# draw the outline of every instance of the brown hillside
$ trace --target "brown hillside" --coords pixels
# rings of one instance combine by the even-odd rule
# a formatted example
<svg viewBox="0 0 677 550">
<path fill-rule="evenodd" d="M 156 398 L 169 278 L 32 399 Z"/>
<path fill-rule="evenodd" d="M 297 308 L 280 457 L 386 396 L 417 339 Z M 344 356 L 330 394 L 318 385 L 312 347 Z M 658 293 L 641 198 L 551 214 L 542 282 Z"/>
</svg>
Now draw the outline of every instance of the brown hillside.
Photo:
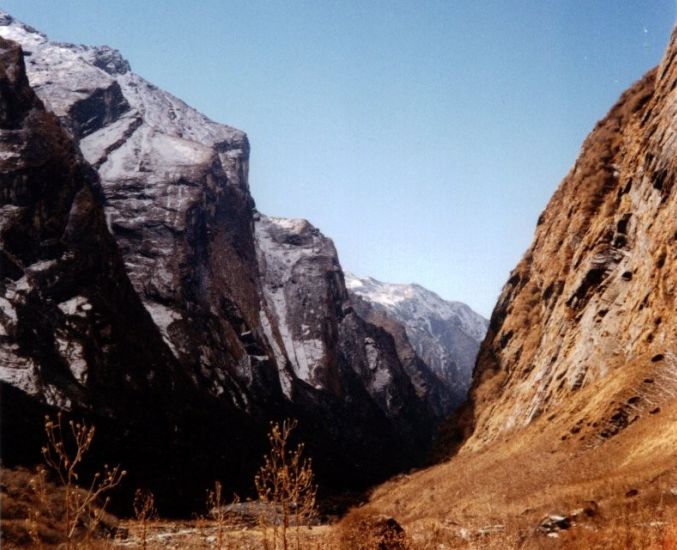
<svg viewBox="0 0 677 550">
<path fill-rule="evenodd" d="M 431 521 L 454 525 L 515 522 L 523 526 L 536 526 L 544 513 L 568 514 L 577 508 L 592 507 L 587 517 L 606 522 L 622 512 L 638 517 L 652 506 L 677 507 L 677 307 L 675 296 L 677 277 L 677 196 L 674 185 L 677 168 L 677 36 L 675 32 L 661 65 L 631 87 L 585 140 L 578 159 L 538 220 L 534 242 L 510 277 L 493 312 L 489 332 L 480 352 L 469 405 L 465 411 L 466 439 L 456 456 L 446 463 L 382 487 L 374 494 L 373 506 L 416 529 Z"/>
</svg>

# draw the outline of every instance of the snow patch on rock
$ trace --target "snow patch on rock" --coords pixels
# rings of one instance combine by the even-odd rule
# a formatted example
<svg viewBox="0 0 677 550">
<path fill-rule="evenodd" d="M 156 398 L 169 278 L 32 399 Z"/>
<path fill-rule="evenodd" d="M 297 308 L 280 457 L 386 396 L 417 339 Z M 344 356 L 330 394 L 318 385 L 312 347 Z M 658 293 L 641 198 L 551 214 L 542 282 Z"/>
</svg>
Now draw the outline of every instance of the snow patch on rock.
<svg viewBox="0 0 677 550">
<path fill-rule="evenodd" d="M 82 345 L 75 340 L 61 338 L 57 336 L 56 341 L 58 351 L 68 366 L 73 376 L 80 384 L 84 385 L 87 380 L 87 362 L 84 355 L 84 349 Z"/>
<path fill-rule="evenodd" d="M 65 315 L 72 316 L 76 316 L 85 317 L 92 308 L 92 306 L 84 296 L 74 296 L 74 297 L 57 305 Z"/>
<path fill-rule="evenodd" d="M 177 352 L 169 336 L 168 329 L 172 323 L 182 318 L 180 313 L 162 304 L 156 302 L 146 301 L 142 303 L 146 309 L 150 314 L 154 322 L 160 330 L 163 338 L 176 357 Z"/>
<path fill-rule="evenodd" d="M 15 345 L 0 347 L 0 381 L 17 388 L 32 396 L 38 395 L 41 391 L 39 379 L 36 366 L 32 359 L 19 356 L 15 353 L 19 347 Z"/>
</svg>

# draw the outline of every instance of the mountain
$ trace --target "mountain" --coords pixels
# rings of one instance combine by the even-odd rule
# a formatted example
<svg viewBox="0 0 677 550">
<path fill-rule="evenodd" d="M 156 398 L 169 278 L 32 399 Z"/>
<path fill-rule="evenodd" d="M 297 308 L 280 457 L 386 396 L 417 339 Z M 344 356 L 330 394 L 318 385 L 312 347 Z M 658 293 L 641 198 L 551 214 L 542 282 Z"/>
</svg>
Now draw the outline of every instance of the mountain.
<svg viewBox="0 0 677 550">
<path fill-rule="evenodd" d="M 458 405 L 465 400 L 470 385 L 476 358 L 482 341 L 487 331 L 488 321 L 463 303 L 446 301 L 434 293 L 416 284 L 398 284 L 384 283 L 372 278 L 361 278 L 346 273 L 346 283 L 350 293 L 366 301 L 373 309 L 397 320 L 405 327 L 407 337 L 416 353 L 430 368 L 439 379 L 448 386 L 453 394 L 454 405 Z"/>
<path fill-rule="evenodd" d="M 106 225 L 100 180 L 54 115 L 47 112 L 28 84 L 22 50 L 15 44 L 0 38 L 0 276 L 0 381 L 2 413 L 2 466 L 37 462 L 43 442 L 43 414 L 64 410 L 98 425 L 96 452 L 107 461 L 121 461 L 134 467 L 134 480 L 144 479 L 156 489 L 161 498 L 190 499 L 192 490 L 185 485 L 185 468 L 200 463 L 203 469 L 194 468 L 193 479 L 198 485 L 207 481 L 200 472 L 223 468 L 238 472 L 245 461 L 254 460 L 263 447 L 262 437 L 255 437 L 252 422 L 231 404 L 219 402 L 196 384 L 174 356 L 133 288 L 117 245 Z M 213 433 L 220 433 L 223 437 L 213 442 Z M 205 454 L 209 440 L 212 453 Z"/>
<path fill-rule="evenodd" d="M 578 426 L 577 437 L 609 439 L 656 408 L 669 403 L 677 381 L 672 378 L 677 368 L 677 309 L 675 299 L 677 276 L 677 197 L 674 183 L 676 174 L 674 128 L 677 118 L 675 87 L 677 83 L 676 43 L 674 38 L 661 65 L 629 89 L 587 138 L 576 162 L 540 216 L 533 244 L 510 276 L 493 313 L 487 338 L 482 347 L 472 394 L 475 408 L 474 433 L 468 445 L 482 445 L 513 429 L 519 429 L 580 402 L 581 408 L 570 416 L 571 427 Z M 593 391 L 594 403 L 588 400 Z"/>
<path fill-rule="evenodd" d="M 359 408 L 373 402 L 397 427 L 397 432 L 420 449 L 426 448 L 431 438 L 435 422 L 434 414 L 428 406 L 428 394 L 417 391 L 406 369 L 400 361 L 392 335 L 378 326 L 367 322 L 355 312 L 344 282 L 344 277 L 333 242 L 306 220 L 269 217 L 256 213 L 255 218 L 255 234 L 265 305 L 268 312 L 264 326 L 278 363 L 288 366 L 281 378 L 284 393 L 294 401 L 293 380 L 301 380 L 309 387 L 340 400 L 348 397 L 353 407 Z"/>
<path fill-rule="evenodd" d="M 587 137 L 576 161 L 538 219 L 534 241 L 508 279 L 492 315 L 488 332 L 480 350 L 468 403 L 459 420 L 460 449 L 450 461 L 376 492 L 373 504 L 383 512 L 397 515 L 414 529 L 430 529 L 430 518 L 453 517 L 455 522 L 513 522 L 533 531 L 545 514 L 558 514 L 570 522 L 606 522 L 622 516 L 624 526 L 643 528 L 642 511 L 654 520 L 660 512 L 677 506 L 677 286 L 677 30 L 660 65 L 628 89 Z M 454 503 L 422 513 L 413 501 L 425 489 L 428 502 Z"/>
<path fill-rule="evenodd" d="M 291 416 L 300 419 L 298 436 L 306 442 L 321 483 L 330 488 L 364 487 L 421 461 L 430 446 L 439 411 L 435 401 L 444 390 L 422 386 L 416 377 L 427 368 L 423 363 L 402 362 L 392 334 L 362 318 L 352 306 L 333 244 L 305 221 L 263 217 L 256 210 L 248 185 L 249 144 L 244 132 L 211 121 L 170 94 L 141 79 L 116 50 L 52 42 L 36 30 L 0 12 L 0 36 L 20 44 L 23 54 L 7 41 L 9 56 L 3 68 L 7 84 L 0 90 L 4 115 L 12 124 L 25 119 L 31 133 L 43 132 L 43 124 L 23 104 L 30 96 L 60 137 L 57 144 L 42 138 L 16 145 L 14 127 L 3 128 L 3 187 L 2 298 L 13 305 L 25 280 L 41 282 L 32 293 L 32 314 L 20 322 L 22 339 L 16 341 L 13 310 L 3 305 L 1 354 L 12 361 L 0 368 L 3 396 L 3 463 L 37 461 L 43 411 L 52 408 L 82 414 L 97 424 L 100 454 L 108 461 L 117 460 L 155 490 L 161 505 L 176 505 L 176 514 L 192 508 L 215 477 L 236 488 L 247 484 L 258 465 L 270 419 Z M 71 156 L 49 170 L 49 187 L 38 178 L 30 193 L 22 194 L 34 159 L 64 156 L 63 149 Z M 54 296 L 45 289 L 61 279 L 69 283 Z M 46 233 L 32 225 L 46 215 Z M 73 193 L 82 187 L 87 193 L 73 203 Z M 81 176 L 70 178 L 76 165 Z"/>
<path fill-rule="evenodd" d="M 107 223 L 120 248 L 130 280 L 175 357 L 189 369 L 191 378 L 203 385 L 209 385 L 213 394 L 228 393 L 232 401 L 242 401 L 243 385 L 256 385 L 258 377 L 275 376 L 272 367 L 252 365 L 241 339 L 238 324 L 253 326 L 258 325 L 258 303 L 255 256 L 250 216 L 253 203 L 247 188 L 248 142 L 243 132 L 213 122 L 130 71 L 129 65 L 115 50 L 51 43 L 45 36 L 5 15 L 0 34 L 21 44 L 26 53 L 27 74 L 33 88 L 78 143 L 85 159 L 97 170 L 101 179 Z"/>
</svg>

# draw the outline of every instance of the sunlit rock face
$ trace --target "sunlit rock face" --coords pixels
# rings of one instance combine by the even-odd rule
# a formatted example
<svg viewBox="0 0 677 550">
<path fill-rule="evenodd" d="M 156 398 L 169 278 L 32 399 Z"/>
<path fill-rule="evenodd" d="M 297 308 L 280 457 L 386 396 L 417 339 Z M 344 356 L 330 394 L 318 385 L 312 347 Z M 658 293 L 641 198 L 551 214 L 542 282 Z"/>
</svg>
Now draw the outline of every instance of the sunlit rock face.
<svg viewBox="0 0 677 550">
<path fill-rule="evenodd" d="M 277 329 L 276 340 L 272 345 L 280 363 L 286 362 L 295 377 L 337 399 L 350 398 L 351 388 L 356 382 L 366 390 L 367 395 L 410 441 L 418 441 L 418 447 L 425 447 L 425 441 L 429 440 L 434 423 L 426 394 L 417 391 L 413 379 L 398 355 L 397 348 L 391 334 L 373 324 L 368 323 L 355 311 L 354 304 L 347 291 L 336 251 L 332 242 L 306 220 L 269 217 L 256 215 L 256 238 L 266 306 Z M 290 382 L 281 381 L 285 391 L 291 392 L 291 377 L 287 375 Z"/>
<path fill-rule="evenodd" d="M 25 48 L 28 77 L 36 92 L 78 142 L 84 157 L 99 172 L 105 201 L 106 219 L 121 251 L 130 280 L 176 358 L 190 368 L 192 378 L 202 385 L 209 385 L 215 395 L 226 393 L 241 406 L 247 407 L 246 387 L 254 386 L 273 370 L 270 365 L 260 365 L 252 356 L 265 356 L 265 352 L 249 353 L 252 344 L 244 342 L 240 334 L 258 330 L 259 312 L 251 217 L 252 200 L 247 187 L 248 144 L 245 133 L 211 121 L 176 98 L 154 86 L 132 72 L 118 52 L 105 47 L 78 46 L 51 42 L 44 35 L 5 16 L 1 34 L 20 43 Z"/>
<path fill-rule="evenodd" d="M 588 136 L 574 165 L 539 218 L 534 242 L 511 274 L 491 318 L 488 336 L 482 347 L 472 392 L 474 433 L 465 446 L 474 449 L 543 418 L 556 423 L 566 417 L 577 437 L 608 438 L 648 411 L 657 410 L 676 393 L 677 383 L 677 310 L 675 300 L 677 277 L 677 198 L 675 187 L 677 164 L 677 46 L 674 36 L 661 65 L 632 86 Z"/>
<path fill-rule="evenodd" d="M 122 396 L 141 387 L 159 398 L 157 403 L 143 398 L 145 413 L 120 398 L 106 409 L 114 433 L 116 419 L 137 415 L 170 429 L 165 439 L 142 436 L 144 429 L 130 431 L 136 440 L 160 453 L 170 445 L 192 450 L 192 457 L 178 453 L 176 462 L 202 460 L 201 477 L 216 476 L 219 462 L 228 463 L 233 479 L 250 479 L 270 418 L 292 416 L 300 419 L 299 436 L 307 442 L 323 481 L 341 488 L 372 483 L 421 459 L 429 446 L 436 419 L 428 398 L 412 380 L 412 370 L 403 366 L 391 334 L 365 321 L 352 309 L 333 244 L 307 223 L 259 216 L 247 185 L 249 145 L 244 132 L 211 121 L 176 98 L 140 78 L 116 50 L 51 42 L 37 31 L 0 12 L 0 35 L 22 45 L 25 72 L 18 97 L 39 97 L 63 143 L 72 150 L 70 162 L 85 175 L 79 186 L 90 186 L 70 208 L 73 192 L 56 167 L 48 195 L 37 189 L 27 200 L 35 212 L 58 207 L 61 216 L 86 212 L 94 221 L 73 225 L 61 219 L 48 227 L 69 227 L 69 239 L 89 243 L 81 258 L 101 271 L 72 276 L 73 289 L 54 298 L 41 291 L 35 299 L 69 330 L 54 329 L 54 350 L 60 366 L 37 351 L 14 361 L 18 369 L 0 371 L 7 388 L 57 407 L 82 406 L 97 414 L 105 393 Z M 37 264 L 29 269 L 49 274 L 48 281 L 65 275 L 65 256 L 35 256 Z M 53 397 L 30 376 L 33 371 L 48 377 L 61 370 Z M 8 150 L 2 158 L 7 174 L 30 147 Z M 20 248 L 43 250 L 43 236 L 28 232 Z M 7 101 L 3 111 L 8 120 L 21 119 L 22 102 Z M 103 303 L 120 324 L 118 329 L 97 317 Z M 14 220 L 12 191 L 2 217 L 3 226 Z M 17 240 L 4 244 L 7 259 L 19 254 L 9 246 Z M 4 318 L 14 323 L 10 306 L 2 305 Z M 92 388 L 103 374 L 107 377 L 96 394 Z M 16 355 L 11 341 L 0 353 Z M 133 460 L 147 469 L 151 464 L 138 457 Z M 87 328 L 89 318 L 96 319 L 96 330 Z M 208 432 L 224 434 L 212 443 Z M 113 285 L 116 294 L 106 294 L 106 285 Z M 20 70 L 8 64 L 7 75 Z M 25 344 L 41 350 L 34 339 Z"/>
<path fill-rule="evenodd" d="M 141 391 L 152 378 L 158 384 L 166 383 L 175 364 L 129 282 L 114 240 L 108 231 L 99 198 L 100 188 L 96 173 L 85 161 L 54 115 L 47 112 L 28 84 L 21 50 L 16 44 L 2 40 L 1 108 L 0 175 L 2 197 L 0 225 L 1 296 L 0 301 L 0 377 L 31 395 L 42 394 L 48 404 L 66 407 L 106 399 L 105 388 L 127 384 Z M 126 330 L 127 322 L 137 327 L 136 331 Z"/>
</svg>

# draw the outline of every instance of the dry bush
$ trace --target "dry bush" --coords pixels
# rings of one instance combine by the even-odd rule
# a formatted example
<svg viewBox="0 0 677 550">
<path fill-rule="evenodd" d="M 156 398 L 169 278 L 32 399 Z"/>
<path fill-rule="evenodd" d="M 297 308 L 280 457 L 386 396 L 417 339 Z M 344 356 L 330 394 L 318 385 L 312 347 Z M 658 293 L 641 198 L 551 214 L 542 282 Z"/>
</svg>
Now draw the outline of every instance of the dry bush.
<svg viewBox="0 0 677 550">
<path fill-rule="evenodd" d="M 213 490 L 208 490 L 207 497 L 207 510 L 216 522 L 216 548 L 219 550 L 223 547 L 224 534 L 226 517 L 226 507 L 222 495 L 222 486 L 220 482 L 216 480 Z"/>
<path fill-rule="evenodd" d="M 356 550 L 414 550 L 413 546 L 401 527 L 394 519 L 374 512 L 364 507 L 360 507 L 350 511 L 335 528 L 335 543 L 338 548 Z"/>
<path fill-rule="evenodd" d="M 147 550 L 147 541 L 148 523 L 157 517 L 157 511 L 155 505 L 154 496 L 152 492 L 148 490 L 137 489 L 135 492 L 133 504 L 133 508 L 136 520 L 141 524 L 141 542 L 143 550 Z"/>
<path fill-rule="evenodd" d="M 234 519 L 234 511 L 240 503 L 240 499 L 238 495 L 234 495 L 232 500 L 228 505 L 222 495 L 222 485 L 219 481 L 215 481 L 213 489 L 208 490 L 206 503 L 208 512 L 215 524 L 215 542 L 217 550 L 235 548 L 232 544 L 231 538 L 227 536 L 229 530 L 233 529 L 237 523 Z"/>
<path fill-rule="evenodd" d="M 54 542 L 55 538 L 64 542 L 64 546 L 69 550 L 80 546 L 104 527 L 111 525 L 111 517 L 104 512 L 110 498 L 105 495 L 118 485 L 126 473 L 118 466 L 111 468 L 104 464 L 103 472 L 96 472 L 87 483 L 82 484 L 80 469 L 92 443 L 95 433 L 95 427 L 71 420 L 64 426 L 62 416 L 59 412 L 56 421 L 47 416 L 44 425 L 47 443 L 42 449 L 42 455 L 53 476 L 57 479 L 60 486 L 57 491 L 48 481 L 48 471 L 43 467 L 39 468 L 37 473 L 30 481 L 31 488 L 38 504 L 30 510 L 28 520 L 29 532 L 35 546 L 41 546 L 46 538 L 48 542 Z M 44 524 L 58 531 L 58 536 L 51 532 L 45 532 Z"/>
<path fill-rule="evenodd" d="M 317 515 L 316 500 L 317 487 L 314 483 L 311 460 L 303 457 L 304 444 L 300 444 L 294 449 L 290 449 L 290 435 L 297 425 L 297 421 L 288 419 L 281 423 L 272 423 L 268 438 L 270 445 L 270 450 L 255 478 L 255 486 L 261 506 L 259 517 L 265 548 L 275 550 L 280 545 L 284 550 L 288 550 L 290 542 L 288 531 L 290 526 L 294 526 L 296 549 L 300 548 L 301 542 L 300 529 L 302 525 L 309 525 Z M 269 527 L 273 538 L 268 540 Z"/>
</svg>

